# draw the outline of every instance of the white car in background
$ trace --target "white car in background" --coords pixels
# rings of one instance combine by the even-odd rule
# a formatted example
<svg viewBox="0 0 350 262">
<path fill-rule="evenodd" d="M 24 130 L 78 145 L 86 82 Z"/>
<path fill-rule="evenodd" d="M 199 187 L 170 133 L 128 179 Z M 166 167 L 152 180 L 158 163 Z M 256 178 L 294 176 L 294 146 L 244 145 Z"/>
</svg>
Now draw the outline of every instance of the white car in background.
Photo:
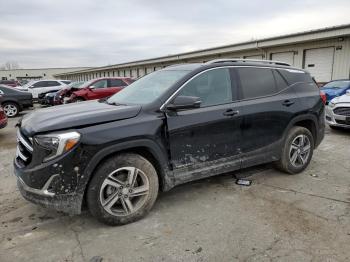
<svg viewBox="0 0 350 262">
<path fill-rule="evenodd" d="M 346 94 L 339 97 L 337 97 L 331 100 L 326 108 L 326 121 L 328 125 L 332 128 L 350 128 L 350 90 L 348 90 Z"/>
<path fill-rule="evenodd" d="M 72 82 L 68 80 L 36 80 L 30 82 L 23 86 L 23 88 L 28 88 L 30 93 L 32 93 L 33 99 L 38 99 L 43 98 L 45 94 L 49 92 L 58 91 L 65 87 L 68 87 L 66 86 Z"/>
</svg>

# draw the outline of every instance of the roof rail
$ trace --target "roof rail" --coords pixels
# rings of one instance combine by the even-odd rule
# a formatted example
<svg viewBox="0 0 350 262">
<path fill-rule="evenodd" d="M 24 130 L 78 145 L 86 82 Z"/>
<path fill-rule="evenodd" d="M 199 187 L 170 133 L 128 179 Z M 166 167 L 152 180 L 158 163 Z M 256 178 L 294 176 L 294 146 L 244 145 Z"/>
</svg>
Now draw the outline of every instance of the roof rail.
<svg viewBox="0 0 350 262">
<path fill-rule="evenodd" d="M 206 62 L 205 64 L 221 63 L 224 62 L 233 62 L 231 63 L 238 62 L 245 62 L 250 63 L 248 62 L 255 63 L 272 64 L 286 66 L 292 66 L 289 64 L 284 62 L 269 60 L 264 60 L 246 59 L 239 59 L 231 58 L 233 59 L 227 58 L 229 59 L 216 59 Z"/>
</svg>

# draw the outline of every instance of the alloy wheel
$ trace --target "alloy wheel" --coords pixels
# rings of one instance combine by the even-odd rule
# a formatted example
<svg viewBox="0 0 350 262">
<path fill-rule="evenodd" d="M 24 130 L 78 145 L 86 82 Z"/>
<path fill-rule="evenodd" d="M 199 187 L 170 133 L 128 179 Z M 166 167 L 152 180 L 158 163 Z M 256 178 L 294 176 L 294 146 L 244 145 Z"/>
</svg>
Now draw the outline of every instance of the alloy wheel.
<svg viewBox="0 0 350 262">
<path fill-rule="evenodd" d="M 112 215 L 117 216 L 124 216 L 129 215 L 136 212 L 145 204 L 149 190 L 149 181 L 146 175 L 141 170 L 134 167 L 123 167 L 116 170 L 109 174 L 103 182 L 100 189 L 100 202 L 102 206 L 106 211 Z"/>
<path fill-rule="evenodd" d="M 3 108 L 3 109 L 5 113 L 8 117 L 13 117 L 17 115 L 18 110 L 16 106 L 12 104 L 6 104 Z"/>
<path fill-rule="evenodd" d="M 295 167 L 299 168 L 303 166 L 307 163 L 310 153 L 311 148 L 311 144 L 309 139 L 308 136 L 304 135 L 297 135 L 299 136 L 295 137 L 292 143 L 289 151 L 289 155 L 290 163 Z"/>
</svg>

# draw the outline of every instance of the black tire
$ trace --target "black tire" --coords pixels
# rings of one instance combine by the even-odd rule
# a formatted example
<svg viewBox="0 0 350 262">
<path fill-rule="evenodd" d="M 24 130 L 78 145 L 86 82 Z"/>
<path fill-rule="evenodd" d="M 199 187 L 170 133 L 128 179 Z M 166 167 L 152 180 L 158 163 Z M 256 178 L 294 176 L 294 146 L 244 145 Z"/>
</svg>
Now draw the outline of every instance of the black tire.
<svg viewBox="0 0 350 262">
<path fill-rule="evenodd" d="M 20 112 L 20 108 L 18 104 L 13 102 L 5 102 L 1 105 L 4 110 L 5 113 L 8 118 L 16 117 L 19 113 Z"/>
<path fill-rule="evenodd" d="M 72 102 L 75 103 L 79 102 L 83 102 L 86 100 L 80 97 L 77 97 L 73 99 Z"/>
<path fill-rule="evenodd" d="M 303 127 L 296 126 L 291 128 L 287 135 L 282 148 L 281 159 L 275 163 L 278 169 L 289 174 L 297 174 L 301 172 L 306 169 L 310 162 L 312 158 L 314 147 L 314 140 L 313 136 L 309 130 Z M 304 151 L 302 147 L 295 149 L 294 141 L 298 141 L 297 139 L 303 135 L 305 142 L 308 138 L 310 144 L 310 148 L 309 152 L 307 156 L 303 153 L 299 154 L 298 152 L 302 152 Z M 295 160 L 293 165 L 293 157 L 296 152 L 297 156 L 297 160 L 300 165 L 297 164 Z M 291 147 L 293 142 L 293 148 Z M 307 139 L 305 139 L 306 135 Z"/>
<path fill-rule="evenodd" d="M 88 187 L 87 196 L 87 204 L 91 214 L 103 223 L 113 226 L 127 224 L 138 220 L 148 214 L 154 204 L 158 194 L 159 185 L 157 173 L 152 164 L 146 159 L 139 155 L 130 153 L 126 153 L 110 157 L 98 166 Z M 141 196 L 131 197 L 132 193 L 127 188 L 137 189 L 142 187 L 143 180 L 147 181 L 145 185 L 149 187 L 147 193 Z M 122 173 L 126 170 L 122 169 L 129 167 L 136 168 L 136 180 L 128 186 L 127 181 L 130 174 Z M 123 201 L 127 201 L 127 194 L 129 194 L 123 190 L 130 192 L 129 199 L 129 203 L 134 201 L 136 209 L 128 214 L 126 210 L 130 207 Z M 123 183 L 123 189 L 109 185 L 110 182 L 115 183 L 119 186 L 123 175 L 126 179 Z M 125 214 L 114 214 L 118 212 L 123 212 L 124 209 Z M 111 191 L 110 195 L 104 195 L 109 190 Z M 113 195 L 118 195 L 118 197 L 113 198 Z M 138 183 L 138 187 L 134 185 Z M 117 202 L 113 202 L 115 198 Z M 113 201 L 110 207 L 108 207 Z M 111 201 L 107 199 L 112 199 Z"/>
</svg>

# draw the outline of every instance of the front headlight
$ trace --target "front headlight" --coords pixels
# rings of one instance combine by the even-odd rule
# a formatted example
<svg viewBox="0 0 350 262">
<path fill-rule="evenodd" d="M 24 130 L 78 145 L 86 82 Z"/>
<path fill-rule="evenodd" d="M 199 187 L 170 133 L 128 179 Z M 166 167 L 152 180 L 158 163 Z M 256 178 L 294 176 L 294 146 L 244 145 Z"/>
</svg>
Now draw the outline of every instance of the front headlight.
<svg viewBox="0 0 350 262">
<path fill-rule="evenodd" d="M 43 161 L 45 162 L 63 154 L 71 149 L 79 142 L 80 138 L 80 134 L 76 132 L 69 132 L 65 133 L 61 133 L 35 136 L 35 140 L 39 146 L 40 146 L 45 150 L 47 151 L 47 155 L 44 159 Z"/>
<path fill-rule="evenodd" d="M 329 106 L 330 108 L 334 108 L 335 107 L 335 103 L 331 101 L 330 103 L 329 101 Z"/>
</svg>

